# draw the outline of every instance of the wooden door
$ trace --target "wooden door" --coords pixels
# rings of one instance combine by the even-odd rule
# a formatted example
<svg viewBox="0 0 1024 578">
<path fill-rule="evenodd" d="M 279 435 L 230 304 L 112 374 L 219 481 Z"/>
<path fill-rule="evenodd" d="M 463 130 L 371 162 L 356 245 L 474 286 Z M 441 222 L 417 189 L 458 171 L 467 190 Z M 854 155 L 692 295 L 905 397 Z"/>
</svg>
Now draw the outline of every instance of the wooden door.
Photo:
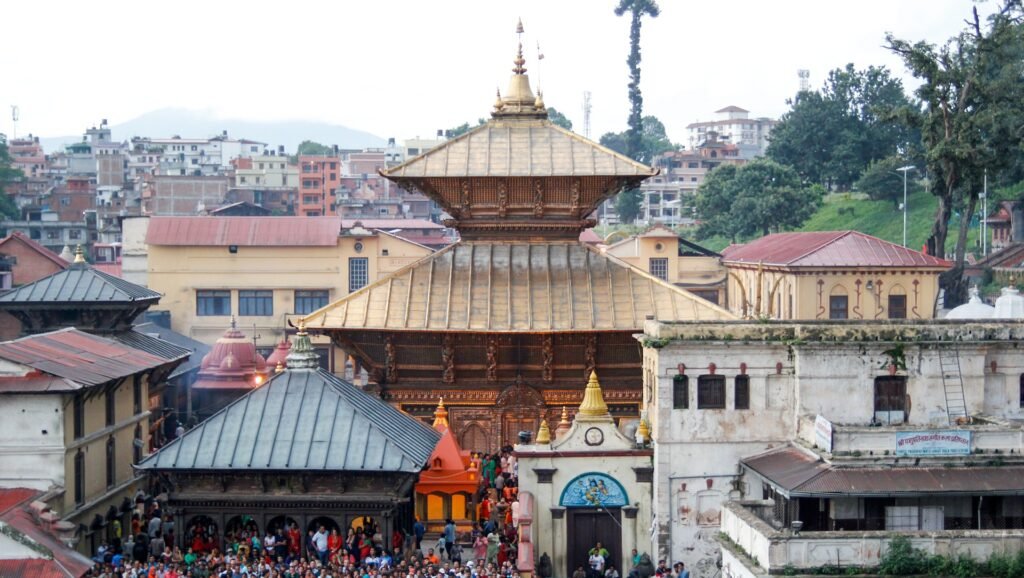
<svg viewBox="0 0 1024 578">
<path fill-rule="evenodd" d="M 580 566 L 588 569 L 589 550 L 599 541 L 610 552 L 610 563 L 614 564 L 620 575 L 624 575 L 622 564 L 621 539 L 621 512 L 619 508 L 597 509 L 574 509 L 567 510 L 567 563 L 566 576 L 570 576 Z"/>
<path fill-rule="evenodd" d="M 539 426 L 539 411 L 531 409 L 527 410 L 521 410 L 509 411 L 504 414 L 502 418 L 502 430 L 501 434 L 502 446 L 509 445 L 513 445 L 519 443 L 518 433 L 522 431 L 528 431 L 535 436 Z"/>
</svg>

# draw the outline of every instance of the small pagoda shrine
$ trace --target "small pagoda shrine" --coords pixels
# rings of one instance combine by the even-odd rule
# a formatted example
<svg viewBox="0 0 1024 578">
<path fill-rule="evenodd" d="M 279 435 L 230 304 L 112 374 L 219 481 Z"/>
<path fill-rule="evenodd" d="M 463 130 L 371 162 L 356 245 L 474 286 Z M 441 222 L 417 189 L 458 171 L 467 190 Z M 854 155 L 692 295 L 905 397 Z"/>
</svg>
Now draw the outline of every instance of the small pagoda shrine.
<svg viewBox="0 0 1024 578">
<path fill-rule="evenodd" d="M 642 355 L 633 336 L 649 318 L 666 321 L 734 319 L 730 312 L 579 241 L 580 233 L 597 223 L 591 216 L 601 203 L 655 175 L 658 171 L 551 123 L 541 93 L 531 90 L 520 41 L 507 91 L 499 94 L 488 122 L 380 174 L 405 189 L 420 192 L 439 204 L 451 218 L 447 224 L 458 229 L 462 240 L 303 317 L 310 331 L 325 334 L 370 372 L 368 389 L 413 415 L 429 421 L 437 396 L 443 396 L 450 412 L 450 428 L 462 448 L 487 453 L 512 444 L 522 431 L 536 431 L 541 419 L 557 418 L 561 405 L 578 405 L 581 393 L 576 384 L 597 369 L 605 379 L 610 412 L 616 422 L 638 418 L 643 386 Z"/>
<path fill-rule="evenodd" d="M 216 342 L 210 352 L 202 360 L 197 381 L 190 386 L 188 403 L 190 415 L 194 415 L 200 420 L 212 415 L 246 393 L 263 384 L 268 376 L 267 362 L 256 350 L 255 343 L 238 329 L 233 316 L 231 325 Z"/>
<path fill-rule="evenodd" d="M 442 397 L 436 407 L 433 428 L 441 433 L 441 438 L 427 462 L 427 469 L 423 470 L 415 487 L 417 516 L 424 524 L 429 532 L 441 532 L 447 519 L 452 519 L 461 530 L 470 530 L 475 517 L 476 505 L 476 493 L 480 485 L 478 468 L 470 453 L 462 449 L 450 428 L 447 411 Z"/>
</svg>

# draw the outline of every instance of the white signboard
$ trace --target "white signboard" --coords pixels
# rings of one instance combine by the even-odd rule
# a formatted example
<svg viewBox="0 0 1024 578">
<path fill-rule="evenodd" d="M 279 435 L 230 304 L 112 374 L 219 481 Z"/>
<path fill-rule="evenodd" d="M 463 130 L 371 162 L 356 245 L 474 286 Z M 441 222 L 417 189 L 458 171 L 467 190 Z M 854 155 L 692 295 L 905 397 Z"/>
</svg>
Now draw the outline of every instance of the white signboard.
<svg viewBox="0 0 1024 578">
<path fill-rule="evenodd" d="M 971 454 L 971 432 L 958 430 L 941 430 L 937 431 L 902 432 L 896 433 L 896 456 L 934 456 L 967 455 Z"/>
<path fill-rule="evenodd" d="M 832 453 L 833 445 L 833 426 L 830 421 L 820 415 L 817 414 L 814 427 L 815 431 L 815 442 L 818 447 L 828 453 Z"/>
</svg>

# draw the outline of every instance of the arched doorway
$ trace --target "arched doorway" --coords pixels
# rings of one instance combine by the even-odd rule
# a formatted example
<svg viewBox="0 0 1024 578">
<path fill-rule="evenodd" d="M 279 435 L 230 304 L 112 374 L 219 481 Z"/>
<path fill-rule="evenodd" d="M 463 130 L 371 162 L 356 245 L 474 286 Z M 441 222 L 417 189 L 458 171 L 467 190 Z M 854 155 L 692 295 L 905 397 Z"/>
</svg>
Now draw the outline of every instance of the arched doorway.
<svg viewBox="0 0 1024 578">
<path fill-rule="evenodd" d="M 194 516 L 188 520 L 185 526 L 184 542 L 185 548 L 190 548 L 197 553 L 208 553 L 219 546 L 219 530 L 216 523 L 211 517 L 204 515 Z"/>
<path fill-rule="evenodd" d="M 340 532 L 341 528 L 339 524 L 332 518 L 325 516 L 321 516 L 315 518 L 310 521 L 307 527 L 307 531 L 318 532 L 321 526 L 329 533 L 333 530 L 337 530 Z"/>
<path fill-rule="evenodd" d="M 622 537 L 621 508 L 629 504 L 629 498 L 623 486 L 614 478 L 599 472 L 592 472 L 578 476 L 565 485 L 558 504 L 566 509 L 566 551 L 567 571 L 569 576 L 579 566 L 588 567 L 588 553 L 599 541 L 610 553 L 607 563 L 614 564 L 617 568 L 624 567 L 621 549 Z"/>
<path fill-rule="evenodd" d="M 259 527 L 252 515 L 239 515 L 228 520 L 225 525 L 224 540 L 224 550 L 237 553 L 241 556 L 250 554 L 252 550 L 253 537 L 260 538 Z"/>
<path fill-rule="evenodd" d="M 499 438 L 502 447 L 518 443 L 519 432 L 529 432 L 533 433 L 537 431 L 542 413 L 545 408 L 543 397 L 539 391 L 523 382 L 520 375 L 513 385 L 506 387 L 498 396 L 495 404 L 501 415 Z"/>
<path fill-rule="evenodd" d="M 471 423 L 465 427 L 459 439 L 460 447 L 465 450 L 487 454 L 492 453 L 491 440 L 484 427 L 477 423 Z"/>
</svg>

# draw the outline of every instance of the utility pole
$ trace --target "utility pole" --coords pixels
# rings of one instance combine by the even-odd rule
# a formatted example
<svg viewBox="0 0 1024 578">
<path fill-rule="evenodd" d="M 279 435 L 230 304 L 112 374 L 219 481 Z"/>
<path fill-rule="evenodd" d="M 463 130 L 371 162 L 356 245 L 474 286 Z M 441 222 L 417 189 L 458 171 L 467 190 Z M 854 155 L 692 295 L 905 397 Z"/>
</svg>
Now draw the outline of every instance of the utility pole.
<svg viewBox="0 0 1024 578">
<path fill-rule="evenodd" d="M 908 171 L 913 170 L 917 167 L 908 164 L 907 166 L 901 167 L 895 170 L 903 173 L 904 186 L 902 212 L 903 210 L 903 247 L 907 247 L 907 214 L 908 210 L 907 201 L 907 175 Z"/>
<path fill-rule="evenodd" d="M 18 105 L 11 105 L 12 123 L 12 141 L 17 139 L 17 135 L 16 126 L 20 116 L 20 111 Z"/>
<path fill-rule="evenodd" d="M 984 170 L 983 190 L 981 197 L 983 204 L 981 220 L 982 250 L 982 256 L 984 259 L 987 255 L 987 196 L 987 169 Z"/>
</svg>

